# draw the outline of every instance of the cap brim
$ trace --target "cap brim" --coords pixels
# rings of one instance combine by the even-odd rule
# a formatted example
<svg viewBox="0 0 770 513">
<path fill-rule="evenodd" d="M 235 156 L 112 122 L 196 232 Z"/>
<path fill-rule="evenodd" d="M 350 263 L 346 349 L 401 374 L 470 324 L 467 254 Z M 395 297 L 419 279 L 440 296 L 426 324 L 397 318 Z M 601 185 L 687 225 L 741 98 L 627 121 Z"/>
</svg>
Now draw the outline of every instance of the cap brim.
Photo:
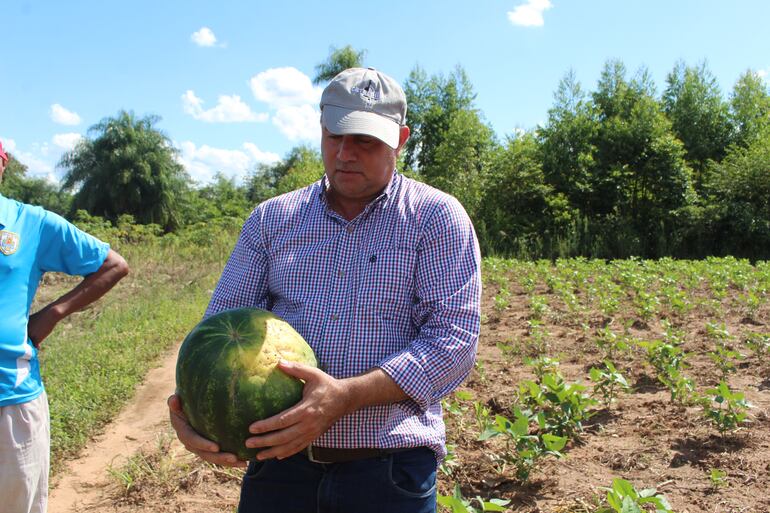
<svg viewBox="0 0 770 513">
<path fill-rule="evenodd" d="M 322 112 L 322 125 L 332 133 L 337 135 L 358 134 L 375 137 L 394 149 L 398 147 L 400 131 L 400 126 L 394 121 L 378 114 L 359 110 L 352 110 L 330 105 L 324 105 Z"/>
</svg>

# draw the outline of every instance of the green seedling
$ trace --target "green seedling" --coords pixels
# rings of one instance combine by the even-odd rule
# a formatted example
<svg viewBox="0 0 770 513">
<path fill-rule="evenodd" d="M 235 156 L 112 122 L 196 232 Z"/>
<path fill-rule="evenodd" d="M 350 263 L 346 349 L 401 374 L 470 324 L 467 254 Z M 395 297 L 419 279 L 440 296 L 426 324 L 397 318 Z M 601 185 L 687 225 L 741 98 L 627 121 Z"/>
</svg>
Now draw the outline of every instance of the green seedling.
<svg viewBox="0 0 770 513">
<path fill-rule="evenodd" d="M 626 336 L 620 336 L 608 326 L 598 330 L 595 340 L 596 345 L 604 353 L 604 359 L 610 360 L 614 360 L 617 353 L 619 353 L 627 351 L 629 347 Z"/>
<path fill-rule="evenodd" d="M 615 478 L 612 483 L 612 487 L 607 489 L 607 494 L 606 501 L 609 505 L 599 509 L 596 513 L 644 513 L 649 512 L 648 505 L 654 507 L 655 513 L 674 513 L 666 498 L 662 495 L 658 494 L 655 489 L 645 489 L 638 492 L 630 482 L 619 478 Z"/>
<path fill-rule="evenodd" d="M 526 380 L 519 384 L 519 399 L 526 411 L 531 413 L 537 421 L 541 431 L 560 436 L 574 437 L 582 432 L 582 422 L 590 418 L 595 413 L 589 409 L 597 403 L 585 391 L 587 387 L 577 383 L 567 383 L 558 372 L 545 372 L 537 382 Z"/>
<path fill-rule="evenodd" d="M 439 467 L 439 471 L 443 474 L 451 478 L 454 474 L 455 469 L 461 466 L 461 464 L 456 455 L 456 446 L 453 444 L 446 444 L 447 453 Z"/>
<path fill-rule="evenodd" d="M 505 438 L 506 448 L 503 454 L 498 456 L 500 465 L 503 469 L 507 465 L 513 465 L 517 478 L 523 482 L 527 481 L 532 471 L 543 456 L 551 455 L 558 458 L 562 457 L 561 451 L 568 441 L 567 437 L 555 435 L 551 433 L 529 434 L 529 427 L 532 419 L 522 410 L 514 408 L 514 422 L 503 416 L 497 415 L 493 421 L 488 421 L 478 439 L 483 441 L 493 437 L 501 436 Z"/>
<path fill-rule="evenodd" d="M 553 373 L 558 372 L 560 363 L 557 359 L 545 356 L 541 356 L 534 358 L 524 358 L 524 364 L 531 366 L 536 377 L 540 380 L 547 373 Z"/>
<path fill-rule="evenodd" d="M 745 342 L 746 346 L 751 350 L 758 361 L 759 361 L 762 365 L 770 352 L 770 334 L 752 333 L 746 337 Z"/>
<path fill-rule="evenodd" d="M 546 297 L 537 295 L 530 296 L 530 308 L 532 311 L 532 319 L 542 320 L 548 311 L 548 303 Z"/>
<path fill-rule="evenodd" d="M 494 298 L 494 309 L 498 314 L 503 312 L 509 307 L 510 303 L 510 292 L 505 288 L 501 288 Z"/>
<path fill-rule="evenodd" d="M 727 485 L 727 472 L 717 468 L 712 468 L 709 472 L 709 478 L 711 486 L 714 491 L 719 488 Z"/>
<path fill-rule="evenodd" d="M 478 496 L 470 500 L 463 497 L 459 484 L 455 484 L 453 494 L 446 496 L 439 494 L 437 500 L 438 505 L 445 511 L 453 513 L 467 513 L 496 512 L 501 512 L 506 511 L 505 507 L 510 501 L 508 500 L 493 498 L 489 500 L 484 500 Z"/>
<path fill-rule="evenodd" d="M 742 354 L 730 348 L 721 342 L 717 342 L 714 350 L 709 352 L 708 356 L 719 370 L 724 381 L 729 374 L 737 371 L 737 367 L 735 361 L 741 360 L 744 358 Z"/>
<path fill-rule="evenodd" d="M 690 402 L 694 388 L 692 380 L 684 375 L 682 371 L 688 366 L 686 362 L 687 354 L 677 345 L 659 340 L 641 342 L 638 344 L 646 350 L 646 358 L 649 364 L 655 369 L 656 379 L 669 389 L 671 401 L 683 404 Z"/>
<path fill-rule="evenodd" d="M 605 407 L 609 408 L 616 395 L 617 391 L 629 392 L 630 387 L 625 377 L 616 368 L 611 361 L 605 360 L 603 369 L 597 368 L 591 368 L 590 373 L 590 378 L 594 383 L 594 395 L 599 395 L 602 397 Z"/>
<path fill-rule="evenodd" d="M 706 391 L 702 403 L 704 415 L 712 422 L 723 437 L 729 431 L 737 430 L 747 418 L 747 409 L 752 406 L 746 401 L 743 393 L 737 392 L 733 392 L 723 380 L 717 387 Z"/>
</svg>

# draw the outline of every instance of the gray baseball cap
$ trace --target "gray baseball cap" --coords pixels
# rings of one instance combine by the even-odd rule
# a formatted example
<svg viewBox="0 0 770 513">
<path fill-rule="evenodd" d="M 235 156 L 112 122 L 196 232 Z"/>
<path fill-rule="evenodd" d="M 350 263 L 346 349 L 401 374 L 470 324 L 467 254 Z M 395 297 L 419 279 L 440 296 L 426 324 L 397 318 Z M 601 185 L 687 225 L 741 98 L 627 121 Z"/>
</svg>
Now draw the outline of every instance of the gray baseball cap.
<svg viewBox="0 0 770 513">
<path fill-rule="evenodd" d="M 337 135 L 352 134 L 362 134 L 376 137 L 394 149 L 398 147 L 400 129 L 405 123 L 407 108 L 406 97 L 401 87 L 395 80 L 373 68 L 350 68 L 336 75 L 323 91 L 320 106 L 322 112 L 321 121 L 323 126 L 332 133 Z"/>
</svg>

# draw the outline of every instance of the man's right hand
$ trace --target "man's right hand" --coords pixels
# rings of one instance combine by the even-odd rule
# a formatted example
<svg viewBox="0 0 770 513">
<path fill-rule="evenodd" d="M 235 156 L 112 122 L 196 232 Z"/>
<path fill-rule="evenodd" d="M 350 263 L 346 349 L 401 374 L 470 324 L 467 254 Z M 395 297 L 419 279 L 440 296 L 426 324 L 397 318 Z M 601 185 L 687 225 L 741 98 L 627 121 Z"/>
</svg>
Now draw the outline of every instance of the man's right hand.
<svg viewBox="0 0 770 513">
<path fill-rule="evenodd" d="M 219 452 L 219 448 L 216 443 L 201 436 L 194 430 L 188 422 L 182 408 L 181 399 L 178 395 L 174 394 L 169 397 L 167 402 L 169 409 L 171 424 L 175 431 L 178 438 L 188 451 L 192 452 L 202 459 L 210 463 L 222 466 L 237 467 L 247 467 L 247 461 L 238 460 L 236 455 L 229 453 Z"/>
</svg>

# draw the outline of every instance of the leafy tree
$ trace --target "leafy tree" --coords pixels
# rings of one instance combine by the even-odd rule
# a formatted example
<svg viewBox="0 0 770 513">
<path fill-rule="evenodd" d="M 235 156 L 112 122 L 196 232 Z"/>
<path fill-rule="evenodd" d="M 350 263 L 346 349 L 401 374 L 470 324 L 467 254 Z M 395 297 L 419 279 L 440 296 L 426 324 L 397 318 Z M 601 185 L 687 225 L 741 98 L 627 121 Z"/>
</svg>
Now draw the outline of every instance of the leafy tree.
<svg viewBox="0 0 770 513">
<path fill-rule="evenodd" d="M 701 183 L 702 175 L 709 160 L 719 161 L 723 158 L 731 141 L 732 131 L 728 105 L 723 99 L 716 80 L 704 63 L 696 67 L 689 67 L 679 62 L 667 78 L 667 85 L 662 98 L 665 112 L 671 121 L 675 135 L 684 143 L 687 154 L 687 160 L 696 172 L 696 186 Z"/>
<path fill-rule="evenodd" d="M 604 121 L 627 115 L 639 96 L 654 96 L 655 92 L 650 80 L 648 72 L 644 67 L 637 72 L 635 79 L 630 81 L 626 78 L 627 72 L 625 65 L 620 60 L 610 60 L 605 63 L 598 83 L 596 91 L 592 93 L 592 99 L 599 112 L 600 120 Z"/>
<path fill-rule="evenodd" d="M 288 192 L 308 185 L 321 178 L 324 172 L 323 162 L 319 150 L 305 145 L 292 148 L 286 158 L 273 165 L 263 164 L 259 165 L 247 184 L 247 198 L 254 203 L 259 203 L 274 196 Z"/>
<path fill-rule="evenodd" d="M 549 110 L 547 123 L 537 131 L 540 147 L 543 171 L 546 179 L 558 192 L 564 194 L 573 205 L 587 215 L 593 215 L 595 198 L 594 193 L 595 154 L 597 150 L 595 145 L 599 128 L 598 111 L 583 92 L 575 77 L 574 72 L 570 71 L 560 82 L 554 97 L 555 105 Z"/>
<path fill-rule="evenodd" d="M 667 239 L 672 216 L 695 201 L 691 180 L 691 172 L 685 161 L 683 148 L 672 132 L 672 126 L 656 100 L 646 72 L 642 71 L 631 82 L 625 79 L 623 66 L 611 61 L 605 68 L 594 97 L 600 111 L 601 127 L 597 134 L 596 203 L 609 222 L 604 227 L 605 232 L 616 236 L 616 245 L 612 251 L 615 255 L 624 256 L 635 253 L 644 256 L 660 256 L 667 253 Z"/>
<path fill-rule="evenodd" d="M 26 174 L 28 169 L 26 165 L 17 160 L 11 152 L 5 152 L 9 158 L 2 176 L 2 182 L 0 182 L 0 190 L 8 197 L 17 198 L 12 194 L 18 190 L 22 181 L 26 178 Z"/>
<path fill-rule="evenodd" d="M 26 203 L 39 206 L 62 215 L 67 214 L 72 199 L 70 195 L 63 191 L 60 191 L 58 186 L 43 178 L 34 178 L 26 177 L 28 168 L 11 154 L 7 152 L 9 159 L 7 166 L 3 174 L 3 179 L 0 185 L 0 192 L 7 197 Z"/>
<path fill-rule="evenodd" d="M 440 169 L 433 166 L 436 149 L 442 142 L 454 116 L 461 111 L 473 111 L 480 120 L 480 113 L 472 106 L 476 96 L 469 79 L 464 70 L 459 66 L 447 77 L 436 75 L 429 78 L 418 65 L 411 72 L 405 83 L 404 89 L 409 107 L 407 113 L 406 124 L 411 128 L 411 135 L 404 148 L 404 166 L 421 174 L 426 181 L 431 182 L 431 173 L 441 173 Z"/>
<path fill-rule="evenodd" d="M 362 67 L 367 50 L 356 51 L 351 45 L 346 45 L 345 47 L 338 49 L 334 47 L 330 47 L 330 53 L 325 62 L 319 64 L 315 67 L 316 75 L 313 80 L 314 85 L 329 81 L 342 71 L 349 68 L 358 67 Z"/>
<path fill-rule="evenodd" d="M 746 257 L 767 259 L 770 255 L 770 185 L 770 127 L 765 127 L 750 143 L 747 147 L 733 146 L 727 156 L 718 164 L 714 164 L 715 169 L 711 176 L 710 189 L 712 193 L 710 200 L 712 206 L 713 222 L 716 228 L 713 252 Z"/>
<path fill-rule="evenodd" d="M 243 219 L 248 213 L 252 206 L 247 196 L 246 187 L 237 185 L 234 178 L 228 178 L 221 173 L 216 173 L 213 182 L 197 189 L 190 190 L 185 201 L 184 216 L 185 224 L 192 224 L 218 218 L 227 217 Z"/>
<path fill-rule="evenodd" d="M 597 88 L 588 99 L 571 72 L 561 81 L 546 125 L 538 130 L 545 180 L 570 203 L 564 205 L 554 197 L 555 216 L 566 219 L 571 218 L 574 227 L 581 230 L 569 247 L 591 252 L 590 256 L 618 257 L 633 254 L 644 256 L 657 256 L 668 251 L 668 240 L 673 227 L 672 218 L 696 201 L 692 189 L 690 171 L 684 159 L 684 151 L 655 96 L 655 88 L 647 69 L 641 69 L 632 80 L 627 80 L 625 66 L 619 61 L 608 61 L 603 70 Z"/>
<path fill-rule="evenodd" d="M 475 97 L 469 78 L 462 68 L 458 67 L 448 76 L 437 75 L 429 78 L 421 68 L 415 66 L 404 85 L 409 107 L 406 122 L 411 130 L 411 135 L 405 146 L 402 158 L 402 167 L 417 175 L 419 179 L 455 196 L 463 205 L 472 219 L 477 222 L 483 196 L 490 153 L 496 144 L 493 131 L 484 121 L 480 113 L 473 105 Z"/>
<path fill-rule="evenodd" d="M 82 139 L 74 149 L 63 156 L 59 165 L 67 170 L 62 186 L 68 190 L 75 190 L 72 209 L 86 209 L 90 214 L 101 216 L 115 222 L 121 214 L 130 214 L 141 224 L 160 224 L 166 230 L 173 230 L 181 224 L 179 216 L 180 199 L 187 189 L 189 180 L 182 166 L 175 160 L 176 152 L 167 137 L 153 126 L 161 119 L 156 116 L 137 117 L 131 112 L 121 111 L 115 118 L 106 118 L 88 130 L 89 137 Z"/>
<path fill-rule="evenodd" d="M 632 178 L 634 171 L 632 163 L 640 154 L 646 139 L 644 134 L 633 131 L 630 124 L 634 108 L 645 93 L 643 88 L 626 79 L 626 67 L 619 61 L 608 61 L 603 70 L 596 90 L 592 95 L 600 124 L 593 143 L 596 149 L 594 153 L 595 166 L 592 175 L 593 182 L 590 212 L 605 216 L 624 209 L 624 201 L 627 182 Z"/>
<path fill-rule="evenodd" d="M 770 124 L 770 94 L 763 78 L 758 74 L 750 70 L 741 75 L 734 87 L 730 101 L 730 113 L 732 122 L 735 128 L 735 143 L 746 146 L 758 137 Z"/>
<path fill-rule="evenodd" d="M 577 212 L 570 208 L 563 194 L 555 192 L 553 186 L 546 181 L 541 162 L 541 151 L 536 136 L 530 132 L 517 137 L 508 138 L 504 144 L 495 148 L 491 153 L 488 174 L 484 192 L 480 218 L 476 225 L 482 247 L 487 251 L 500 254 L 510 254 L 526 256 L 541 255 L 544 248 L 538 246 L 546 235 L 560 232 L 572 224 Z"/>
<path fill-rule="evenodd" d="M 407 112 L 406 123 L 410 128 L 410 136 L 403 149 L 401 156 L 401 160 L 405 170 L 415 171 L 418 166 L 418 156 L 422 142 L 422 127 L 426 112 L 436 100 L 433 80 L 429 81 L 426 73 L 419 65 L 412 69 L 404 84 L 404 90 L 407 100 L 408 108 Z"/>
<path fill-rule="evenodd" d="M 421 168 L 421 175 L 432 185 L 453 195 L 463 204 L 471 219 L 476 220 L 479 209 L 482 203 L 490 152 L 494 146 L 494 135 L 492 129 L 483 123 L 476 111 L 470 110 L 460 110 L 452 116 L 440 143 L 436 147 L 430 164 Z"/>
</svg>

